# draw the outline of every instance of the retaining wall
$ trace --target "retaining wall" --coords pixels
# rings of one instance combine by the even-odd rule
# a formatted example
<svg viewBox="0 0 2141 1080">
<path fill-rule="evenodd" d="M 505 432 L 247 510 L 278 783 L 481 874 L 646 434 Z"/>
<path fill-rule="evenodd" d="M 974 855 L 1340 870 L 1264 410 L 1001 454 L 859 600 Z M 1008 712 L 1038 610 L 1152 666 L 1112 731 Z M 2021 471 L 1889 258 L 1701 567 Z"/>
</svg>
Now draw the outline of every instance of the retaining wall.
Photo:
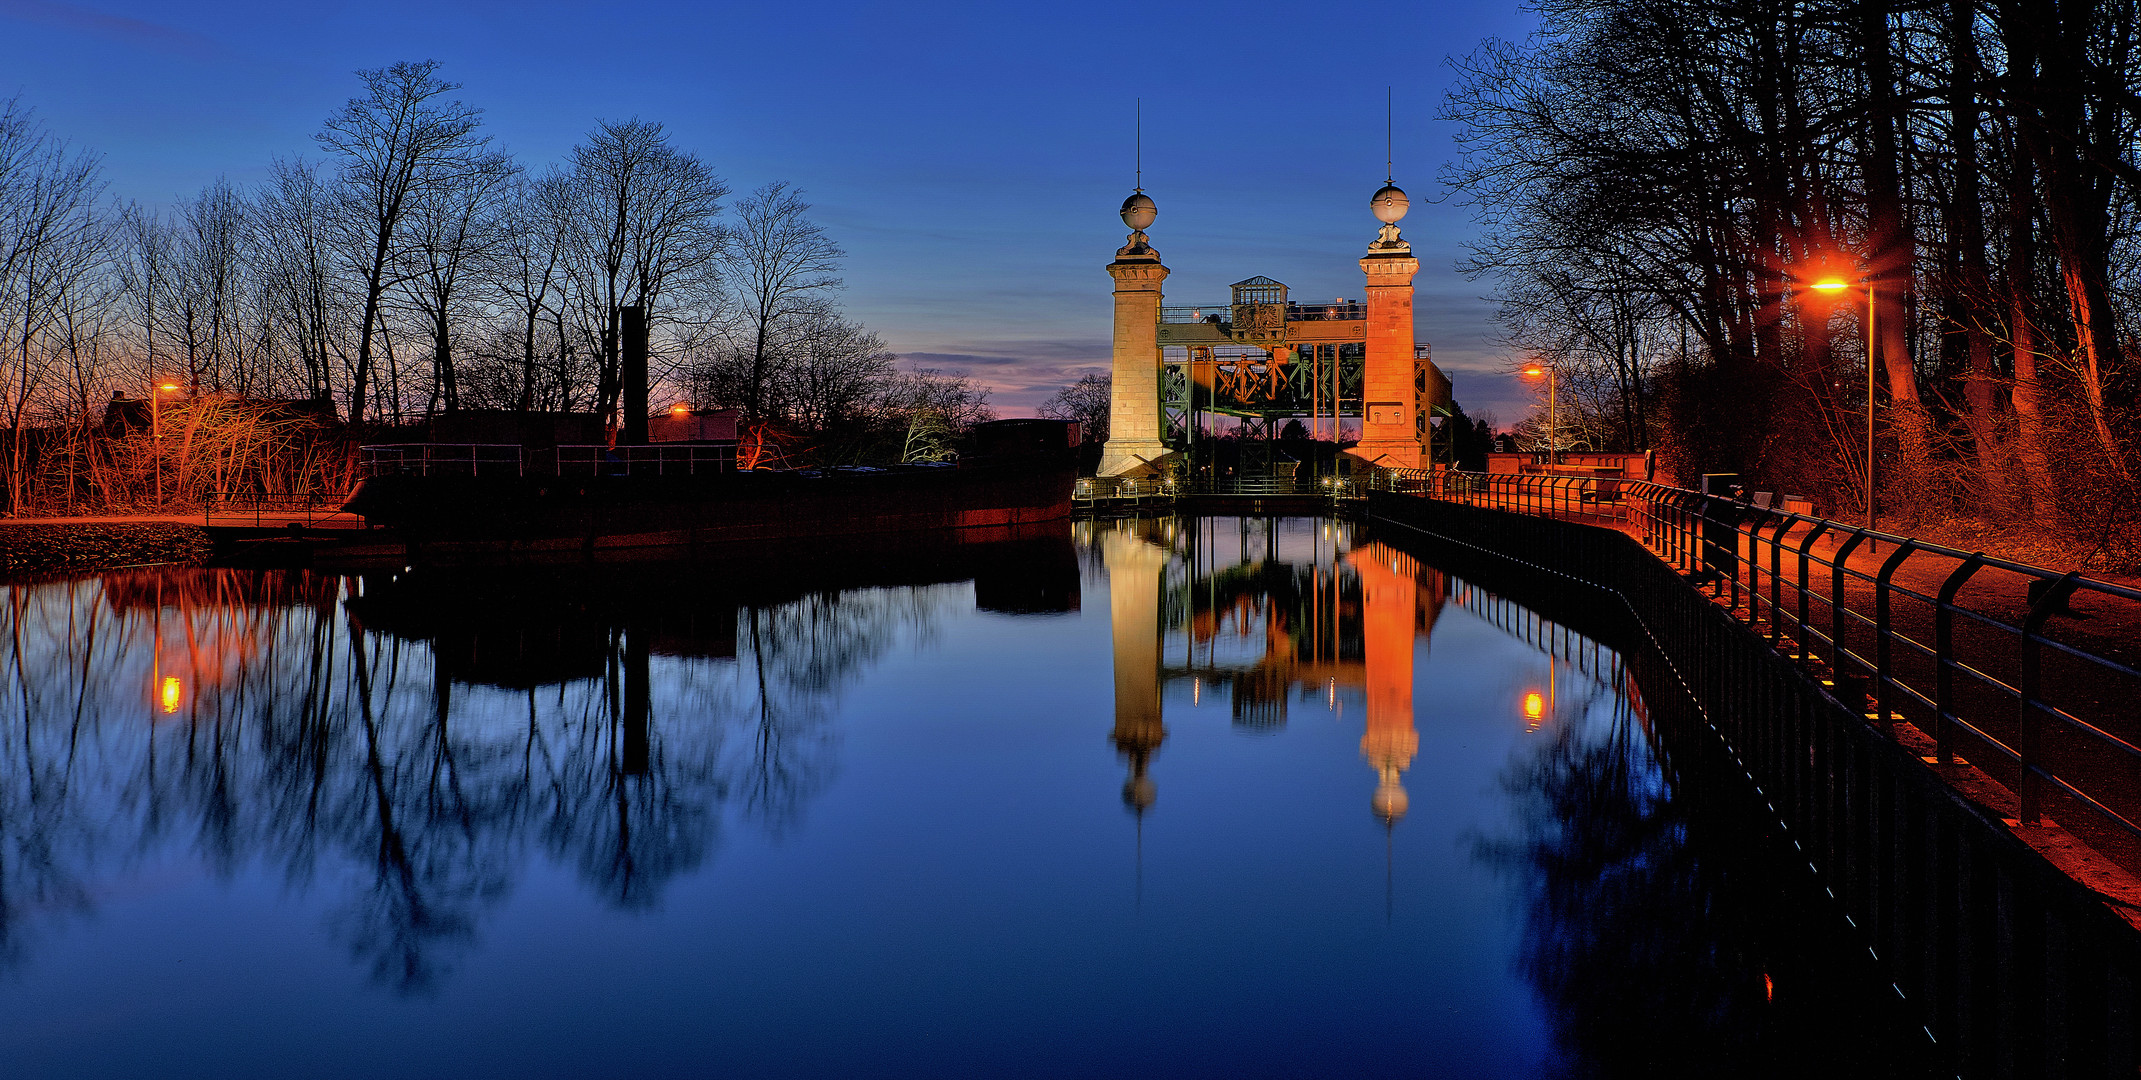
<svg viewBox="0 0 2141 1080">
<path fill-rule="evenodd" d="M 1370 497 L 1366 517 L 1383 525 L 1417 532 L 1520 571 L 1533 589 L 1562 588 L 1571 603 L 1625 623 L 1656 649 L 1637 673 L 1649 686 L 1666 677 L 1680 683 L 1699 724 L 1713 733 L 1836 903 L 1846 932 L 1858 935 L 1941 1055 L 1962 1076 L 2135 1076 L 2141 1059 L 2141 933 L 2107 906 L 2105 898 L 2073 880 L 2029 847 L 2007 822 L 1958 794 L 1911 752 L 1896 744 L 1623 532 L 1380 491 Z"/>
</svg>

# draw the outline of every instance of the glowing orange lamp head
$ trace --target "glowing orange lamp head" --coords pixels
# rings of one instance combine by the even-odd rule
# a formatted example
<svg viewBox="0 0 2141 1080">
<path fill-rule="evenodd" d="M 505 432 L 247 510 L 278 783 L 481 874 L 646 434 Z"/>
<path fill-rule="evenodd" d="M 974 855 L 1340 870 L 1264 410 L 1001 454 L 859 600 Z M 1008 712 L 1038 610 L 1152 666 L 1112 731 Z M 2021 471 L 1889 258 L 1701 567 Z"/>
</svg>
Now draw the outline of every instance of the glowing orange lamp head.
<svg viewBox="0 0 2141 1080">
<path fill-rule="evenodd" d="M 683 416 L 689 413 L 689 406 L 680 403 L 672 406 L 670 410 L 671 414 L 677 416 Z"/>
<path fill-rule="evenodd" d="M 1542 721 L 1545 710 L 1545 703 L 1543 695 L 1535 691 L 1526 694 L 1523 700 L 1523 711 L 1530 728 L 1536 729 Z"/>
<path fill-rule="evenodd" d="M 174 393 L 182 389 L 177 383 L 164 383 L 159 386 L 160 390 L 167 393 Z"/>
<path fill-rule="evenodd" d="M 1811 283 L 1811 288 L 1825 292 L 1834 292 L 1843 290 L 1849 287 L 1849 283 L 1843 280 L 1835 278 L 1827 278 Z"/>
</svg>

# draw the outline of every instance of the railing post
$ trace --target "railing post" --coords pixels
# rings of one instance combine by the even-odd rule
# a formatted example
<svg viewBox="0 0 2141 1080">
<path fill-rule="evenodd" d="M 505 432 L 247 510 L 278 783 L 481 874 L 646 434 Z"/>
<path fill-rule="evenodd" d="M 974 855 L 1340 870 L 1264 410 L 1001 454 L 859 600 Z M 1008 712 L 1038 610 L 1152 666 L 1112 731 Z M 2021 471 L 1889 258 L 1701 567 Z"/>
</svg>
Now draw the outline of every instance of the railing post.
<svg viewBox="0 0 2141 1080">
<path fill-rule="evenodd" d="M 1947 765 L 1952 759 L 1951 743 L 1953 707 L 1953 600 L 1958 591 L 1984 564 L 1984 552 L 1976 552 L 1967 558 L 1943 583 L 1937 595 L 1935 614 L 1935 740 L 1937 761 Z"/>
<path fill-rule="evenodd" d="M 1797 658 L 1802 664 L 1812 659 L 1809 653 L 1806 625 L 1809 613 L 1808 598 L 1810 549 L 1817 538 L 1827 531 L 1831 523 L 1823 519 L 1816 519 L 1814 526 L 1798 545 L 1797 606 L 1796 630 Z"/>
<path fill-rule="evenodd" d="M 1916 539 L 1905 539 L 1882 564 L 1876 579 L 1876 637 L 1875 700 L 1880 726 L 1885 733 L 1892 730 L 1893 715 L 1891 711 L 1891 681 L 1892 639 L 1890 582 L 1893 573 L 1907 557 L 1919 547 Z"/>
<path fill-rule="evenodd" d="M 1841 690 L 1841 681 L 1848 674 L 1844 671 L 1846 615 L 1844 588 L 1847 562 L 1852 551 L 1867 538 L 1863 530 L 1853 529 L 1852 534 L 1838 547 L 1831 564 L 1831 656 L 1832 680 Z"/>
<path fill-rule="evenodd" d="M 1652 503 L 1661 543 L 1668 553 L 1668 560 L 1678 571 L 1686 572 L 1686 562 L 1681 542 L 1682 538 L 1679 526 L 1679 498 L 1676 492 L 1664 492 Z"/>
<path fill-rule="evenodd" d="M 1780 612 L 1781 598 L 1781 558 L 1784 537 L 1796 520 L 1791 516 L 1779 513 L 1776 518 L 1776 526 L 1770 541 L 1771 550 L 1770 571 L 1770 595 L 1767 615 L 1770 622 L 1770 641 L 1773 647 L 1779 644 L 1783 637 Z"/>
<path fill-rule="evenodd" d="M 2079 573 L 2071 570 L 2052 584 L 2030 609 L 2022 627 L 2019 690 L 2019 719 L 2017 747 L 2020 768 L 2019 783 L 2019 820 L 2024 824 L 2037 824 L 2040 812 L 2037 779 L 2034 775 L 2040 742 L 2038 695 L 2040 673 L 2039 630 L 2052 612 L 2065 607 L 2078 581 Z"/>
<path fill-rule="evenodd" d="M 1678 492 L 1667 494 L 1663 500 L 1664 510 L 1659 519 L 1665 536 L 1665 542 L 1672 554 L 1672 561 L 1676 569 L 1684 573 L 1689 569 L 1686 553 L 1682 501 Z"/>
<path fill-rule="evenodd" d="M 1755 576 L 1760 565 L 1756 562 L 1752 528 L 1743 529 L 1741 522 L 1742 512 L 1747 505 L 1729 497 L 1726 501 L 1732 516 L 1729 526 L 1733 559 L 1730 575 L 1730 587 L 1728 595 L 1728 612 L 1737 612 L 1741 597 L 1740 569 L 1744 564 L 1748 576 L 1747 587 L 1749 594 L 1746 602 L 1748 622 L 1753 622 L 1755 601 L 1753 594 L 1756 587 Z M 1741 558 L 1742 539 L 1746 548 L 1744 563 Z"/>
<path fill-rule="evenodd" d="M 1689 573 L 1699 572 L 1702 564 L 1700 496 L 1691 493 L 1682 499 L 1678 508 L 1684 564 Z"/>
</svg>

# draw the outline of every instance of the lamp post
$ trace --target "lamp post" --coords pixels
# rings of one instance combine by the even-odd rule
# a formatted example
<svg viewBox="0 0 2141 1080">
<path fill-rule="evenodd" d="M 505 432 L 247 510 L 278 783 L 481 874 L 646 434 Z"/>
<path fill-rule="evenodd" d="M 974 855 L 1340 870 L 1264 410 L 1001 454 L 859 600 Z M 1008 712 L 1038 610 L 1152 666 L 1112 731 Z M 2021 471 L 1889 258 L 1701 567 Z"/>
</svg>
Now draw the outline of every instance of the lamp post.
<svg viewBox="0 0 2141 1080">
<path fill-rule="evenodd" d="M 165 393 L 175 393 L 181 388 L 178 384 L 168 382 L 158 383 L 152 377 L 149 393 L 152 421 L 152 468 L 154 475 L 155 496 L 159 512 L 162 508 L 164 499 L 161 472 L 160 396 Z"/>
<path fill-rule="evenodd" d="M 1877 519 L 1875 503 L 1875 408 L 1876 396 L 1875 379 L 1876 317 L 1875 290 L 1871 280 L 1863 280 L 1859 283 L 1867 296 L 1867 313 L 1865 322 L 1866 406 L 1866 424 L 1865 507 L 1867 532 L 1873 531 Z M 1812 283 L 1812 288 L 1825 292 L 1837 292 L 1850 288 L 1850 283 L 1838 278 L 1826 278 Z"/>
<path fill-rule="evenodd" d="M 1521 373 L 1526 378 L 1546 378 L 1549 397 L 1548 452 L 1548 470 L 1551 474 L 1558 462 L 1557 399 L 1558 380 L 1552 368 L 1540 362 L 1534 362 L 1523 369 Z"/>
</svg>

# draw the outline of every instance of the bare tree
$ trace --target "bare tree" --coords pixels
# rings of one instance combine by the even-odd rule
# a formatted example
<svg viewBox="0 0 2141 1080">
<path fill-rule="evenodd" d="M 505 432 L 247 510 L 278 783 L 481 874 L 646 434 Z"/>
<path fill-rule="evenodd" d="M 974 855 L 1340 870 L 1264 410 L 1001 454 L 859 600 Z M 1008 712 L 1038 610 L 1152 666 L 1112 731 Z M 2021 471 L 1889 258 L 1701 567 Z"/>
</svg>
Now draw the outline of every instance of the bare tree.
<svg viewBox="0 0 2141 1080">
<path fill-rule="evenodd" d="M 157 335 L 162 319 L 161 301 L 168 294 L 175 241 L 171 228 L 158 213 L 131 202 L 121 210 L 115 248 L 115 263 L 132 324 L 141 334 L 138 353 L 141 369 L 133 381 L 137 388 L 154 382 L 158 373 Z"/>
<path fill-rule="evenodd" d="M 828 314 L 808 317 L 791 337 L 781 367 L 782 416 L 808 431 L 825 431 L 860 418 L 867 409 L 873 392 L 892 372 L 896 358 L 877 334 Z"/>
<path fill-rule="evenodd" d="M 572 179 L 576 201 L 572 268 L 584 327 L 594 328 L 598 361 L 596 409 L 614 421 L 621 393 L 619 308 L 636 305 L 646 309 L 650 330 L 662 321 L 676 322 L 674 307 L 710 312 L 716 292 L 715 273 L 725 237 L 716 219 L 728 189 L 695 154 L 674 149 L 660 124 L 636 119 L 601 122 L 572 153 Z M 677 292 L 694 303 L 664 305 Z"/>
<path fill-rule="evenodd" d="M 94 210 L 102 186 L 98 159 L 53 137 L 16 98 L 0 102 L 0 410 L 11 432 L 7 473 L 9 509 L 20 510 L 28 479 L 26 419 L 44 389 L 50 368 L 62 355 L 66 316 L 79 303 L 92 277 L 104 264 L 104 229 Z"/>
<path fill-rule="evenodd" d="M 350 391 L 349 418 L 354 425 L 364 422 L 368 385 L 373 377 L 372 342 L 386 292 L 397 283 L 405 222 L 416 198 L 426 191 L 457 184 L 467 175 L 488 140 L 476 134 L 481 111 L 445 97 L 461 87 L 436 77 L 437 62 L 426 60 L 358 72 L 366 93 L 350 100 L 315 139 L 340 162 L 340 212 L 337 216 L 339 252 L 361 284 L 362 305 Z"/>
<path fill-rule="evenodd" d="M 1039 416 L 1076 422 L 1081 425 L 1081 435 L 1084 442 L 1104 442 L 1108 436 L 1111 404 L 1112 376 L 1102 373 L 1090 373 L 1061 388 L 1042 403 L 1037 410 Z"/>
<path fill-rule="evenodd" d="M 492 289 L 508 305 L 515 320 L 520 357 L 518 409 L 524 412 L 535 408 L 538 367 L 538 338 L 545 313 L 563 307 L 567 232 L 571 211 L 572 182 L 568 175 L 554 171 L 534 181 L 518 173 L 502 204 L 499 250 L 491 265 Z"/>
<path fill-rule="evenodd" d="M 987 403 L 988 391 L 965 374 L 925 368 L 892 374 L 883 380 L 877 394 L 878 423 L 904 431 L 900 440 L 899 461 L 906 462 L 949 460 L 955 454 L 954 443 L 974 424 L 995 418 Z"/>
<path fill-rule="evenodd" d="M 504 193 L 515 172 L 510 160 L 500 154 L 469 155 L 458 182 L 450 185 L 428 185 L 412 194 L 407 241 L 401 256 L 401 273 L 408 298 L 424 321 L 432 347 L 432 401 L 435 407 L 453 411 L 461 406 L 454 361 L 455 332 L 490 259 L 497 254 L 501 243 L 499 214 Z"/>
<path fill-rule="evenodd" d="M 228 181 L 220 178 L 178 207 L 168 285 L 170 294 L 164 305 L 174 346 L 182 351 L 189 390 L 197 393 L 204 388 L 250 392 L 257 389 L 240 356 L 240 306 L 244 299 L 242 249 L 246 226 L 244 203 Z"/>
<path fill-rule="evenodd" d="M 772 182 L 737 203 L 737 219 L 725 263 L 745 321 L 750 361 L 741 399 L 746 423 L 757 423 L 767 416 L 769 375 L 779 349 L 779 336 L 785 323 L 815 316 L 842 282 L 835 274 L 845 253 L 815 224 L 804 217 L 810 207 L 784 182 Z"/>
<path fill-rule="evenodd" d="M 346 348 L 349 299 L 332 250 L 334 194 L 322 180 L 316 164 L 299 159 L 274 161 L 266 187 L 257 195 L 251 217 L 253 260 L 260 266 L 265 303 L 278 311 L 289 334 L 288 348 L 297 355 L 307 397 L 332 397 L 336 370 L 349 364 Z"/>
</svg>

